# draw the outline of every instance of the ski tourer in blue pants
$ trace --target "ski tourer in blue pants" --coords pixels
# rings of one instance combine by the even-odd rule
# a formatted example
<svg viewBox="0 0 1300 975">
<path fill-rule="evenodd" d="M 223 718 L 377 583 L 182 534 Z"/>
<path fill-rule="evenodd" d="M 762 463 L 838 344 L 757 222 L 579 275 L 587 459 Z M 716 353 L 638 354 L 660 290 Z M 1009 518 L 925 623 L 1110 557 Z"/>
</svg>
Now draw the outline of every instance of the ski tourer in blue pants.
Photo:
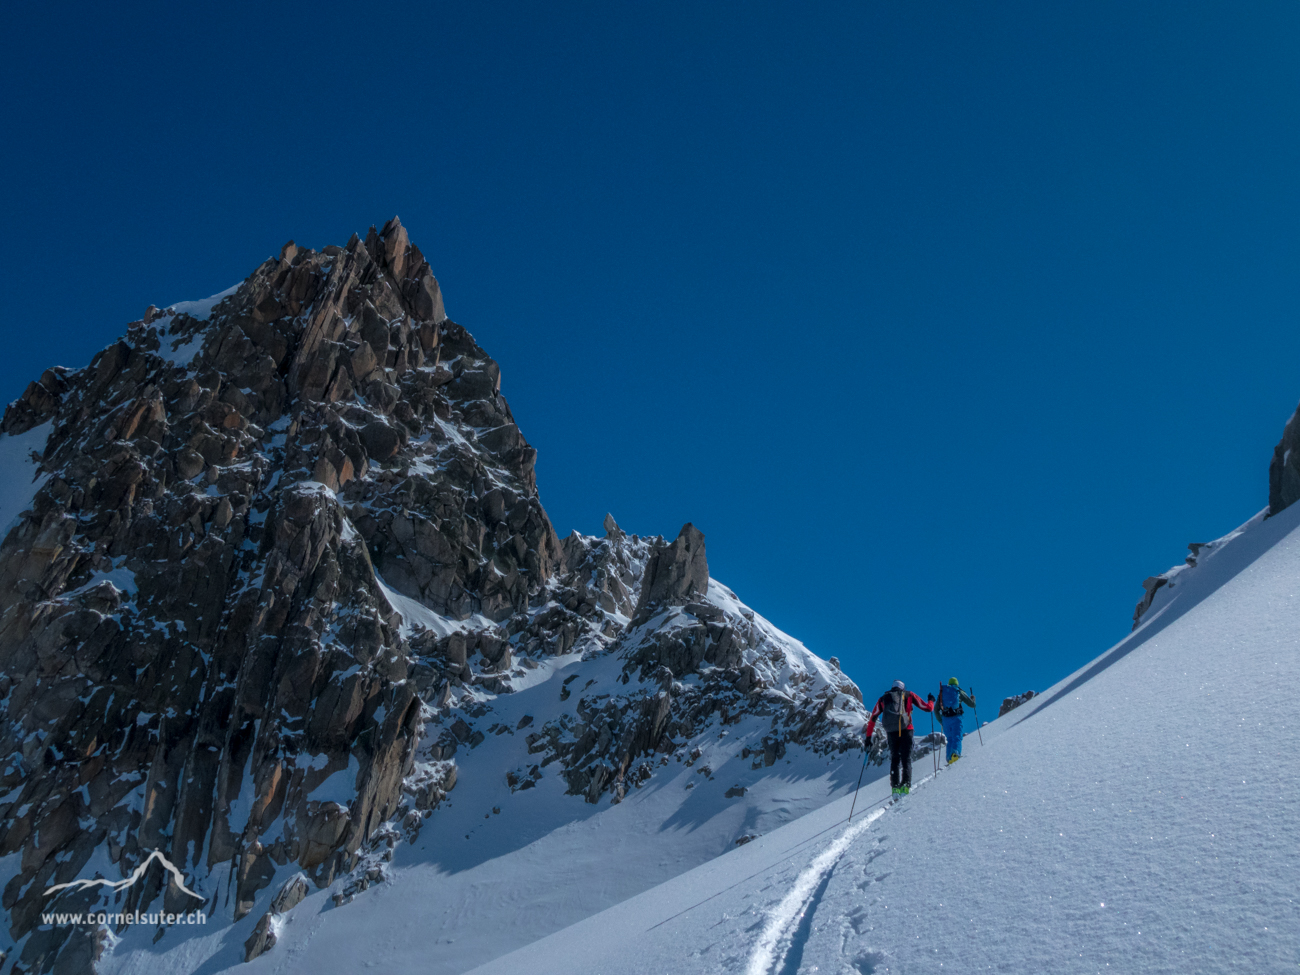
<svg viewBox="0 0 1300 975">
<path fill-rule="evenodd" d="M 956 757 L 960 757 L 963 733 L 963 726 L 961 714 L 941 718 L 942 729 L 947 741 L 946 750 L 946 759 L 950 764 Z"/>
<path fill-rule="evenodd" d="M 975 700 L 961 688 L 956 678 L 950 678 L 946 685 L 941 686 L 936 708 L 941 718 L 942 727 L 947 742 L 946 757 L 949 765 L 961 757 L 961 748 L 963 733 L 962 715 L 964 711 L 963 703 L 976 707 Z"/>
</svg>

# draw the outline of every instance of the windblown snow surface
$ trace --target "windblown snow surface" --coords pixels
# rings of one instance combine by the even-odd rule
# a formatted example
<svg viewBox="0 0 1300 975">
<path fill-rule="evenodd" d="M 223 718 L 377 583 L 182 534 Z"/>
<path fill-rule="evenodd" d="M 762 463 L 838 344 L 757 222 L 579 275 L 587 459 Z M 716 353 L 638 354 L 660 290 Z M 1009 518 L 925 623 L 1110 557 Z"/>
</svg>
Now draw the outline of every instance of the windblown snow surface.
<svg viewBox="0 0 1300 975">
<path fill-rule="evenodd" d="M 851 825 L 846 797 L 645 893 L 474 970 L 479 975 L 651 975 L 723 971 L 756 975 L 903 973 L 1300 972 L 1300 720 L 1295 705 L 1300 671 L 1300 504 L 1267 521 L 1253 519 L 1192 572 L 1182 573 L 1172 591 L 1131 636 L 1039 697 L 966 739 L 962 761 L 935 774 L 922 762 L 912 796 L 885 805 L 886 782 L 863 787 Z"/>
</svg>

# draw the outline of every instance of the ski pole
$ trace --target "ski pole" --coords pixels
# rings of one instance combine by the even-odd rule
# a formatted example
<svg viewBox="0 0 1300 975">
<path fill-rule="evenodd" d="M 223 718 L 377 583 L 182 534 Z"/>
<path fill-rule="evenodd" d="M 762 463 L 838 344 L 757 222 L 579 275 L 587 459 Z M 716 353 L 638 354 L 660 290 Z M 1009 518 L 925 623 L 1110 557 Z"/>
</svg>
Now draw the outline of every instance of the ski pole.
<svg viewBox="0 0 1300 975">
<path fill-rule="evenodd" d="M 972 709 L 974 713 L 977 726 L 977 734 L 978 734 L 981 746 L 983 746 L 982 733 L 978 717 L 977 709 L 974 703 L 976 696 L 972 685 L 971 689 Z"/>
<path fill-rule="evenodd" d="M 942 682 L 939 686 L 939 691 L 935 701 L 935 709 L 938 710 L 941 706 L 943 685 Z M 937 757 L 937 749 L 936 752 L 936 773 L 941 767 Z M 942 720 L 942 714 L 940 711 L 940 719 L 938 723 L 940 728 L 943 729 Z M 947 744 L 946 734 L 947 734 L 945 729 L 945 743 Z"/>
<path fill-rule="evenodd" d="M 864 740 L 864 755 L 862 767 L 857 786 L 855 789 L 854 797 L 848 820 L 850 823 L 856 804 L 856 800 L 863 776 L 869 753 L 868 748 Z"/>
</svg>

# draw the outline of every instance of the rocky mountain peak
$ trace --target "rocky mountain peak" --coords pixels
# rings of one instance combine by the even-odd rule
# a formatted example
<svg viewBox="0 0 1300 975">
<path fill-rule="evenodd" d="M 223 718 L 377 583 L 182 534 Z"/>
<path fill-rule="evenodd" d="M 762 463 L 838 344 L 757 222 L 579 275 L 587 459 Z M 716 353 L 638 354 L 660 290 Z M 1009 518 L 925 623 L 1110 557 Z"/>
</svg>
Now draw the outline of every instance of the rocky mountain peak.
<svg viewBox="0 0 1300 975">
<path fill-rule="evenodd" d="M 674 540 L 625 534 L 607 514 L 604 537 L 557 536 L 537 494 L 535 457 L 501 392 L 501 370 L 465 329 L 448 318 L 428 263 L 396 217 L 341 247 L 303 248 L 290 241 L 239 284 L 209 299 L 148 310 L 84 369 L 50 368 L 4 411 L 0 442 L 21 446 L 28 497 L 0 543 L 0 857 L 13 855 L 2 896 L 21 969 L 87 971 L 111 938 L 97 926 L 42 926 L 40 912 L 94 906 L 99 889 L 46 895 L 48 888 L 96 873 L 125 877 L 159 850 L 204 898 L 203 910 L 238 917 L 300 901 L 306 888 L 342 885 L 340 903 L 362 890 L 375 848 L 438 826 L 434 813 L 493 724 L 494 701 L 532 686 L 556 659 L 590 662 L 593 675 L 571 701 L 567 678 L 554 713 L 539 715 L 518 768 L 463 772 L 506 777 L 522 793 L 552 764 L 577 802 L 619 797 L 654 773 L 648 756 L 672 754 L 693 733 L 749 715 L 772 723 L 763 747 L 770 759 L 791 744 L 827 751 L 849 747 L 862 723 L 857 688 L 709 580 L 703 533 L 687 523 Z M 123 895 L 122 909 L 191 910 L 191 899 L 155 866 Z M 266 917 L 249 957 L 275 944 Z"/>
</svg>

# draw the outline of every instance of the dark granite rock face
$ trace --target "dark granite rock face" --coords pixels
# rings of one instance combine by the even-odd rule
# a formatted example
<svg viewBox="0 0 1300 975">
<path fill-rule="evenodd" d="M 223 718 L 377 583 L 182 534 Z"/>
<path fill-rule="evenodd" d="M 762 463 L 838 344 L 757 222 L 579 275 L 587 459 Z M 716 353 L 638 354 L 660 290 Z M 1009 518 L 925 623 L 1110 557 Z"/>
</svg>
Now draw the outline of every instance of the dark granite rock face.
<svg viewBox="0 0 1300 975">
<path fill-rule="evenodd" d="M 1157 576 L 1148 577 L 1143 583 L 1144 596 L 1137 602 L 1133 615 L 1132 630 L 1136 630 L 1142 621 L 1142 616 L 1150 609 L 1157 591 L 1168 583 L 1167 575 L 1162 574 Z"/>
<path fill-rule="evenodd" d="M 791 681 L 791 656 L 781 634 L 726 593 L 727 609 L 715 602 L 693 601 L 710 590 L 702 534 L 688 523 L 675 541 L 626 535 L 608 518 L 604 540 L 574 534 L 563 541 L 570 568 L 550 603 L 521 632 L 520 646 L 531 646 L 537 638 L 526 636 L 534 627 L 555 627 L 557 652 L 583 651 L 586 658 L 615 653 L 622 662 L 621 692 L 575 684 L 576 700 L 527 736 L 529 750 L 541 768 L 556 762 L 571 794 L 593 803 L 607 795 L 619 802 L 630 788 L 640 787 L 686 740 L 711 723 L 721 728 L 753 715 L 772 720 L 765 751 L 753 767 L 771 766 L 794 743 L 820 753 L 841 752 L 858 745 L 859 729 L 832 720 L 832 709 L 864 716 L 859 688 L 833 668 L 820 680 L 805 670 Z M 512 789 L 530 788 L 536 779 L 524 767 L 509 774 Z M 625 614 L 633 603 L 640 608 L 630 621 Z M 560 700 L 568 702 L 572 693 L 565 687 Z M 655 586 L 656 599 L 647 598 L 647 588 Z"/>
<path fill-rule="evenodd" d="M 517 723 L 537 764 L 489 771 L 519 793 L 534 787 L 552 762 L 570 794 L 592 802 L 639 787 L 698 729 L 756 716 L 771 724 L 754 767 L 772 766 L 792 743 L 824 752 L 857 746 L 862 708 L 858 688 L 739 603 L 723 586 L 712 596 L 703 535 L 688 523 L 673 541 L 625 534 L 607 514 L 604 539 L 575 534 L 560 542 L 537 496 L 535 457 L 501 393 L 501 371 L 464 328 L 446 318 L 438 284 L 396 218 L 343 246 L 314 251 L 290 243 L 219 299 L 148 311 L 83 370 L 49 369 L 5 410 L 0 433 L 36 450 L 33 496 L 0 543 L 0 857 L 16 853 L 20 866 L 2 892 L 21 971 L 89 971 L 110 939 L 105 929 L 41 926 L 40 912 L 102 905 L 98 891 L 45 892 L 98 870 L 126 877 L 160 851 L 203 899 L 192 898 L 154 861 L 113 910 L 200 910 L 235 918 L 266 910 L 243 947 L 248 959 L 275 948 L 274 917 L 346 874 L 334 903 L 342 905 L 377 879 L 398 837 L 437 827 L 436 810 L 458 782 L 457 758 L 506 728 L 493 723 L 492 704 L 550 655 L 618 656 L 614 689 L 562 682 L 558 710 Z"/>
<path fill-rule="evenodd" d="M 1300 498 L 1300 452 L 1296 448 L 1300 446 L 1300 407 L 1286 423 L 1280 442 L 1276 445 L 1269 469 L 1269 515 L 1275 515 Z"/>
<path fill-rule="evenodd" d="M 75 880 L 101 845 L 124 873 L 158 849 L 184 872 L 230 879 L 204 891 L 244 912 L 278 867 L 294 862 L 319 887 L 351 866 L 362 843 L 397 807 L 412 760 L 420 709 L 410 654 L 380 581 L 449 618 L 498 620 L 524 609 L 563 563 L 563 551 L 536 495 L 534 456 L 499 392 L 499 369 L 463 328 L 446 319 L 437 283 L 395 219 L 365 239 L 317 252 L 288 245 L 210 309 L 151 310 L 82 370 L 50 369 L 6 410 L 0 430 L 12 436 L 50 425 L 39 463 L 44 482 L 0 548 L 0 749 L 6 757 L 0 813 L 0 854 L 21 853 L 22 867 L 2 894 L 15 940 L 35 929 L 48 886 Z M 27 940 L 22 965 L 37 970 L 71 958 L 79 936 L 66 930 Z M 169 912 L 197 906 L 159 871 L 128 891 L 125 910 L 147 905 L 161 893 Z"/>
<path fill-rule="evenodd" d="M 634 617 L 635 621 L 643 622 L 657 610 L 670 606 L 684 605 L 693 597 L 706 595 L 708 587 L 708 571 L 704 535 L 691 524 L 687 522 L 672 543 L 656 547 L 646 568 L 639 601 Z"/>
</svg>

